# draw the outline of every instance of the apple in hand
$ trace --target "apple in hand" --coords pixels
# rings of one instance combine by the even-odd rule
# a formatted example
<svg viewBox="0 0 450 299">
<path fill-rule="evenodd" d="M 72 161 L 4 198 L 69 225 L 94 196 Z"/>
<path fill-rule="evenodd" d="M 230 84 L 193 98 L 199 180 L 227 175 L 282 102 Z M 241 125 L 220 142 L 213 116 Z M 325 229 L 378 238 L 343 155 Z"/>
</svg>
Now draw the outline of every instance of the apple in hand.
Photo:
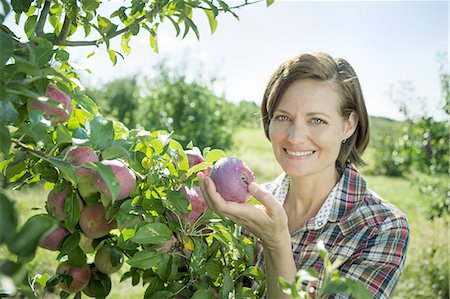
<svg viewBox="0 0 450 299">
<path fill-rule="evenodd" d="M 254 177 L 253 173 L 243 161 L 235 157 L 225 157 L 218 160 L 213 166 L 210 173 L 210 177 L 214 182 L 218 193 L 227 201 L 231 201 L 241 203 L 243 203 L 247 201 L 251 195 L 248 192 L 248 184 L 254 181 Z"/>
<path fill-rule="evenodd" d="M 50 103 L 49 101 L 41 100 L 34 98 L 29 100 L 27 104 L 27 108 L 29 113 L 36 110 L 41 111 L 46 118 L 50 119 L 53 125 L 65 122 L 69 119 L 72 112 L 73 106 L 71 98 L 66 94 L 53 85 L 48 85 L 46 90 L 45 95 L 48 99 L 57 102 L 55 103 Z"/>
<path fill-rule="evenodd" d="M 115 175 L 118 182 L 119 182 L 120 188 L 119 194 L 117 200 L 122 200 L 129 196 L 136 188 L 136 177 L 134 173 L 130 170 L 126 164 L 118 160 L 104 160 L 100 162 L 100 163 L 108 167 Z M 94 175 L 94 180 L 98 186 L 98 190 L 100 191 L 104 204 L 111 202 L 112 198 L 111 192 L 108 188 L 106 183 L 99 173 L 96 172 Z"/>
<path fill-rule="evenodd" d="M 122 252 L 121 252 L 113 247 L 108 245 L 104 245 L 98 250 L 96 254 L 94 263 L 97 270 L 103 273 L 107 274 L 111 274 L 118 271 L 122 266 L 124 261 Z"/>
<path fill-rule="evenodd" d="M 55 251 L 59 249 L 63 241 L 70 233 L 64 228 L 60 226 L 58 226 L 51 231 L 47 234 L 43 236 L 39 243 L 39 247 L 45 248 L 52 251 Z"/>
<path fill-rule="evenodd" d="M 49 194 L 47 200 L 46 206 L 48 213 L 56 218 L 61 221 L 65 221 L 66 217 L 66 213 L 64 212 L 64 208 L 67 198 L 68 192 L 70 192 L 70 188 L 67 188 L 61 191 L 57 191 L 56 189 L 52 189 Z M 77 194 L 77 199 L 79 207 L 80 207 L 80 211 L 82 210 L 84 205 L 82 200 Z"/>
<path fill-rule="evenodd" d="M 80 214 L 79 224 L 82 230 L 87 237 L 94 239 L 102 237 L 107 235 L 111 229 L 116 227 L 116 220 L 106 221 L 105 208 L 100 202 L 96 204 L 91 206 L 85 206 L 82 210 Z"/>
<path fill-rule="evenodd" d="M 56 273 L 59 275 L 63 276 L 58 285 L 65 291 L 69 293 L 77 292 L 83 290 L 87 286 L 89 282 L 91 277 L 91 273 L 90 268 L 87 264 L 80 267 L 75 266 L 70 264 L 69 262 L 65 261 L 60 264 L 57 268 Z"/>
<path fill-rule="evenodd" d="M 191 189 L 185 186 L 183 186 L 180 190 L 180 191 L 189 201 L 191 205 L 191 212 L 190 210 L 188 217 L 187 215 L 187 220 L 192 224 L 194 224 L 199 217 L 204 213 L 207 207 L 201 191 L 199 187 L 195 186 L 194 185 Z M 186 219 L 186 215 L 182 214 L 181 219 L 185 221 Z"/>
</svg>

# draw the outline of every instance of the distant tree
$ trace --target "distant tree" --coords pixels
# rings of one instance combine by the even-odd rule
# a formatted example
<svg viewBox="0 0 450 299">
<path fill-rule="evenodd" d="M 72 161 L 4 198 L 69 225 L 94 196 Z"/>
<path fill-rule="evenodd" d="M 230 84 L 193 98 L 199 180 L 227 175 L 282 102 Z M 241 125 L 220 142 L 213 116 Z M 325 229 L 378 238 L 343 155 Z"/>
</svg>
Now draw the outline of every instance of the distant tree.
<svg viewBox="0 0 450 299">
<path fill-rule="evenodd" d="M 87 95 L 96 99 L 98 105 L 102 113 L 122 122 L 128 127 L 131 128 L 135 127 L 137 123 L 137 115 L 136 111 L 139 110 L 141 98 L 142 98 L 139 93 L 140 87 L 138 84 L 136 75 L 133 76 L 126 78 L 117 79 L 107 83 L 99 88 L 92 89 L 94 88 L 87 89 Z"/>
<path fill-rule="evenodd" d="M 149 130 L 162 129 L 173 132 L 175 138 L 185 146 L 191 141 L 197 146 L 201 148 L 209 146 L 226 149 L 232 146 L 232 133 L 235 126 L 234 106 L 224 98 L 216 95 L 203 83 L 194 81 L 190 82 L 180 70 L 171 69 L 162 63 L 157 68 L 158 76 L 151 80 L 146 80 L 143 88 L 148 95 L 144 97 L 137 113 L 138 122 L 145 128 Z"/>
</svg>

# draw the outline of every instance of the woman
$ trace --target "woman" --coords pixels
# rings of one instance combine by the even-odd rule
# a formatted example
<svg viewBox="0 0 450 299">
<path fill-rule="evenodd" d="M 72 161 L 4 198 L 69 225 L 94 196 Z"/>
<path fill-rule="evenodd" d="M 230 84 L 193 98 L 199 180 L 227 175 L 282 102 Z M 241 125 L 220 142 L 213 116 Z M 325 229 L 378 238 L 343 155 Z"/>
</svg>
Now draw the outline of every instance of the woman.
<svg viewBox="0 0 450 299">
<path fill-rule="evenodd" d="M 330 253 L 332 262 L 338 257 L 344 261 L 339 268 L 339 275 L 363 282 L 375 298 L 389 298 L 400 277 L 405 260 L 409 233 L 406 217 L 395 207 L 366 187 L 366 183 L 353 166 L 365 165 L 361 157 L 369 141 L 369 121 L 358 78 L 349 63 L 343 59 L 335 59 L 324 53 L 310 53 L 295 57 L 282 64 L 272 76 L 267 86 L 261 106 L 261 114 L 266 136 L 272 144 L 274 155 L 284 171 L 276 180 L 262 187 L 252 182 L 248 187 L 249 191 L 262 205 L 241 204 L 225 201 L 216 191 L 213 181 L 206 175 L 199 173 L 199 181 L 209 207 L 259 236 L 263 250 L 257 255 L 258 265 L 265 269 L 267 284 L 267 297 L 276 299 L 289 297 L 278 288 L 278 280 L 280 276 L 292 282 L 298 270 L 314 267 L 323 279 L 323 264 L 316 250 L 317 240 L 323 240 L 326 248 Z M 308 291 L 314 296 L 316 285 L 312 284 Z M 348 298 L 349 294 L 340 294 L 334 298 Z"/>
</svg>

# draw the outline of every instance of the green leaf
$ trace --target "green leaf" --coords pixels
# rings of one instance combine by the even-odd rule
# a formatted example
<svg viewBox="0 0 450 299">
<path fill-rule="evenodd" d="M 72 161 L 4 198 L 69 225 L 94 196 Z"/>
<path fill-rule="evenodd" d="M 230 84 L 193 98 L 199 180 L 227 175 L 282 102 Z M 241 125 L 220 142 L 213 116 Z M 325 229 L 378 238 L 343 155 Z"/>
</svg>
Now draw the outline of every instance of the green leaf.
<svg viewBox="0 0 450 299">
<path fill-rule="evenodd" d="M 49 162 L 57 168 L 61 173 L 63 177 L 67 180 L 73 185 L 77 185 L 77 179 L 74 168 L 72 165 L 64 161 L 56 159 L 49 159 L 48 162 Z"/>
<path fill-rule="evenodd" d="M 221 150 L 215 149 L 213 149 L 206 154 L 205 159 L 208 162 L 213 163 L 220 159 L 221 158 L 226 156 L 225 152 Z"/>
<path fill-rule="evenodd" d="M 14 50 L 14 48 L 12 36 L 2 31 L 0 31 L 0 46 L 1 44 L 0 51 L 0 68 L 3 67 L 12 55 Z"/>
<path fill-rule="evenodd" d="M 0 151 L 3 155 L 5 158 L 8 154 L 11 146 L 11 136 L 9 131 L 8 128 L 3 125 L 0 125 Z"/>
<path fill-rule="evenodd" d="M 111 169 L 104 165 L 100 163 L 89 162 L 84 164 L 85 167 L 95 170 L 102 178 L 106 184 L 108 189 L 109 189 L 111 195 L 112 203 L 114 203 L 118 196 L 120 192 L 120 185 L 118 181 L 116 176 Z"/>
<path fill-rule="evenodd" d="M 94 116 L 96 116 L 98 113 L 98 107 L 93 100 L 86 95 L 84 94 L 76 94 L 75 97 L 76 100 L 78 105 L 84 110 Z"/>
<path fill-rule="evenodd" d="M 136 253 L 130 258 L 127 261 L 128 264 L 133 267 L 141 269 L 148 269 L 154 266 L 159 262 L 161 254 L 160 252 L 148 250 L 144 250 Z"/>
<path fill-rule="evenodd" d="M 165 224 L 161 223 L 149 223 L 138 230 L 135 235 L 131 240 L 139 244 L 161 244 L 166 242 L 172 239 L 173 233 Z"/>
<path fill-rule="evenodd" d="M 271 6 L 274 2 L 274 0 L 266 0 L 266 5 L 267 7 Z"/>
<path fill-rule="evenodd" d="M 340 280 L 337 280 L 333 281 L 326 281 L 324 284 L 323 292 L 327 294 L 332 294 L 345 293 L 343 292 L 348 293 L 349 288 L 345 282 L 345 281 Z"/>
<path fill-rule="evenodd" d="M 349 287 L 352 295 L 357 299 L 370 299 L 374 296 L 370 293 L 365 284 L 359 281 L 351 280 L 352 279 L 347 279 L 347 284 Z"/>
<path fill-rule="evenodd" d="M 234 284 L 229 271 L 228 269 L 224 268 L 223 271 L 223 284 L 222 289 L 221 289 L 219 294 L 220 298 L 228 298 L 228 294 L 232 293 L 234 289 Z"/>
<path fill-rule="evenodd" d="M 203 288 L 204 289 L 199 289 L 192 295 L 191 299 L 213 299 L 214 297 L 212 293 L 207 289 Z"/>
<path fill-rule="evenodd" d="M 88 131 L 90 139 L 92 146 L 95 150 L 103 150 L 112 145 L 114 138 L 114 132 L 113 125 L 112 121 L 105 119 L 100 115 L 95 117 L 92 121 L 88 122 Z"/>
<path fill-rule="evenodd" d="M 41 68 L 49 62 L 53 55 L 54 54 L 53 45 L 50 41 L 44 38 L 37 38 L 33 40 L 39 43 L 38 44 L 34 49 L 33 51 L 32 51 L 35 64 L 38 68 Z"/>
<path fill-rule="evenodd" d="M 117 62 L 117 56 L 115 51 L 110 49 L 107 50 L 107 51 L 109 55 L 110 59 L 113 63 L 114 66 Z"/>
<path fill-rule="evenodd" d="M 33 15 L 29 17 L 28 17 L 24 25 L 24 27 L 25 33 L 28 38 L 32 37 L 35 33 L 36 24 L 37 20 L 37 15 Z"/>
<path fill-rule="evenodd" d="M 72 192 L 70 192 L 67 197 L 64 207 L 64 214 L 66 215 L 65 224 L 70 231 L 74 231 L 75 227 L 78 223 L 80 216 L 80 206 L 76 194 Z"/>
<path fill-rule="evenodd" d="M 110 160 L 120 158 L 129 158 L 130 156 L 128 150 L 121 146 L 113 146 L 106 148 L 102 153 L 102 158 L 105 160 Z"/>
<path fill-rule="evenodd" d="M 0 244 L 5 243 L 9 244 L 13 240 L 15 239 L 16 233 L 16 229 L 18 222 L 17 212 L 12 201 L 4 194 L 0 192 Z"/>
<path fill-rule="evenodd" d="M 217 27 L 217 20 L 213 11 L 205 9 L 206 10 L 203 10 L 206 14 L 207 15 L 210 26 L 211 31 L 212 35 L 215 31 Z"/>
<path fill-rule="evenodd" d="M 13 8 L 14 11 L 19 14 L 23 12 L 27 12 L 28 11 L 33 0 L 11 0 L 11 4 Z"/>
<path fill-rule="evenodd" d="M 27 259 L 32 258 L 34 255 L 39 242 L 42 236 L 49 231 L 58 225 L 58 220 L 54 218 L 47 214 L 40 214 L 31 217 L 27 221 L 23 226 L 19 232 L 16 237 L 8 246 L 10 252 L 15 254 L 22 258 Z"/>
<path fill-rule="evenodd" d="M 129 55 L 131 51 L 131 48 L 129 46 L 129 42 L 131 38 L 131 34 L 128 32 L 127 32 L 123 34 L 121 40 L 121 45 L 122 49 L 126 55 Z"/>
<path fill-rule="evenodd" d="M 189 211 L 188 206 L 189 208 L 189 202 L 188 200 L 181 192 L 168 190 L 167 193 L 167 197 L 169 200 L 179 212 L 186 213 L 190 212 Z"/>
<path fill-rule="evenodd" d="M 55 59 L 58 61 L 63 62 L 67 62 L 70 56 L 68 52 L 62 49 L 57 49 L 55 55 Z"/>
<path fill-rule="evenodd" d="M 157 53 L 159 52 L 157 40 L 157 35 L 156 31 L 152 30 L 150 32 L 150 45 L 154 52 Z"/>
</svg>

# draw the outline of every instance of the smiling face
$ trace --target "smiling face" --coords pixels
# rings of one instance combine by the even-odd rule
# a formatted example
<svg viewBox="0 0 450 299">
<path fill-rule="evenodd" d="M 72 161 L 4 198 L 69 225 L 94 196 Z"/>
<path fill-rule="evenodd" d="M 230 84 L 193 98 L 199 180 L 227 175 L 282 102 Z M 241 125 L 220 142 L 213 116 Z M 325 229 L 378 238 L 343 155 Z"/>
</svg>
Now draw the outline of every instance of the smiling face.
<svg viewBox="0 0 450 299">
<path fill-rule="evenodd" d="M 347 120 L 340 115 L 340 98 L 329 81 L 322 81 L 310 79 L 301 79 L 293 82 L 283 94 L 278 105 L 274 111 L 269 127 L 269 135 L 275 156 L 283 169 L 289 176 L 298 177 L 315 175 L 321 177 L 336 174 L 336 162 L 342 142 L 352 135 L 356 127 L 357 120 L 354 112 Z"/>
</svg>

